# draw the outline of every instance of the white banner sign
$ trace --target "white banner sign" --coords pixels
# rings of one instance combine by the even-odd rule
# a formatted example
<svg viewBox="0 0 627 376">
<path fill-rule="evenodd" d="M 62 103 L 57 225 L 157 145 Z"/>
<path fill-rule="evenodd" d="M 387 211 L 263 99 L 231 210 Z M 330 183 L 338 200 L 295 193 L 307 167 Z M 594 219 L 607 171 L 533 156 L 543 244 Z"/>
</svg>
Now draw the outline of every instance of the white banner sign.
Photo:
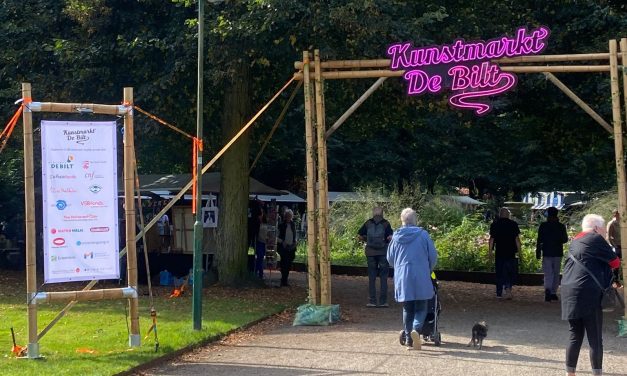
<svg viewBox="0 0 627 376">
<path fill-rule="evenodd" d="M 44 281 L 48 283 L 102 279 L 119 279 L 118 207 L 117 198 L 117 177 L 116 126 L 115 122 L 82 122 L 42 121 L 41 131 L 42 137 L 42 182 L 44 249 Z"/>
</svg>

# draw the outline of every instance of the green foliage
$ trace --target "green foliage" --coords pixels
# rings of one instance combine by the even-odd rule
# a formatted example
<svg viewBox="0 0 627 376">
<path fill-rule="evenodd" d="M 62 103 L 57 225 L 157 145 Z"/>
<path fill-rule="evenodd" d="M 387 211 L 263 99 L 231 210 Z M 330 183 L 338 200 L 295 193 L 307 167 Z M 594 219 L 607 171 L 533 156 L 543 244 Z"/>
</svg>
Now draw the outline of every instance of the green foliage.
<svg viewBox="0 0 627 376">
<path fill-rule="evenodd" d="M 435 244 L 439 255 L 437 269 L 446 270 L 475 271 L 484 271 L 493 270 L 493 264 L 489 259 L 487 254 L 488 250 L 489 226 L 485 222 L 479 221 L 466 217 L 459 226 L 455 227 L 450 231 L 435 240 Z"/>
</svg>

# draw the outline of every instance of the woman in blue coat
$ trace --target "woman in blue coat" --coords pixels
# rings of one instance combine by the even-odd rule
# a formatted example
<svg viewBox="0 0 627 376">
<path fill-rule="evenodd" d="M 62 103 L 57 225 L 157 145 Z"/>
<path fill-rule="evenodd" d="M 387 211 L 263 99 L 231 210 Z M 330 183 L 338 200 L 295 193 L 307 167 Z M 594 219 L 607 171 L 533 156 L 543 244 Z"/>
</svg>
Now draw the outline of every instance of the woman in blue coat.
<svg viewBox="0 0 627 376">
<path fill-rule="evenodd" d="M 421 349 L 421 343 L 419 332 L 423 325 L 427 314 L 428 301 L 434 296 L 434 289 L 431 280 L 431 274 L 437 262 L 437 253 L 434 244 L 427 231 L 416 225 L 416 212 L 410 208 L 405 208 L 401 214 L 402 227 L 395 231 L 389 244 L 387 254 L 387 259 L 394 268 L 394 281 L 396 302 L 403 303 L 403 320 L 406 345 L 415 349 Z"/>
</svg>

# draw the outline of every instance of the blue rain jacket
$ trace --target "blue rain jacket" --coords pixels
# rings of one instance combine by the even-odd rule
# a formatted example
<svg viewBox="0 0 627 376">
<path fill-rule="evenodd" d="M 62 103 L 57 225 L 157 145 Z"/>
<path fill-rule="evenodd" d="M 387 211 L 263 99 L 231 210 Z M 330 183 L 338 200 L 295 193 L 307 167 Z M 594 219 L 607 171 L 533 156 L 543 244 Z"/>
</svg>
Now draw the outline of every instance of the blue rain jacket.
<svg viewBox="0 0 627 376">
<path fill-rule="evenodd" d="M 434 289 L 431 280 L 431 274 L 437 262 L 437 252 L 433 242 L 428 233 L 420 227 L 414 226 L 403 226 L 394 232 L 392 239 L 388 246 L 387 257 L 389 262 L 394 268 L 394 276 L 395 298 L 397 302 L 401 302 L 417 300 L 426 300 L 431 299 L 434 295 Z"/>
</svg>

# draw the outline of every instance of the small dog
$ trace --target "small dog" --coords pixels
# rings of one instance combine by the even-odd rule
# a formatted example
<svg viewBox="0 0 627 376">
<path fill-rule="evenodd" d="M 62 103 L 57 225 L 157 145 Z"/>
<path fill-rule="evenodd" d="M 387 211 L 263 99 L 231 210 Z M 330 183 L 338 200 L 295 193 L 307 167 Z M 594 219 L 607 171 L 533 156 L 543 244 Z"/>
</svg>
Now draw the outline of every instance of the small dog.
<svg viewBox="0 0 627 376">
<path fill-rule="evenodd" d="M 478 344 L 480 350 L 482 349 L 482 345 L 483 339 L 487 337 L 488 327 L 487 323 L 484 321 L 479 321 L 474 324 L 472 328 L 472 336 L 471 340 L 467 346 L 468 348 L 472 344 L 475 348 Z"/>
</svg>

